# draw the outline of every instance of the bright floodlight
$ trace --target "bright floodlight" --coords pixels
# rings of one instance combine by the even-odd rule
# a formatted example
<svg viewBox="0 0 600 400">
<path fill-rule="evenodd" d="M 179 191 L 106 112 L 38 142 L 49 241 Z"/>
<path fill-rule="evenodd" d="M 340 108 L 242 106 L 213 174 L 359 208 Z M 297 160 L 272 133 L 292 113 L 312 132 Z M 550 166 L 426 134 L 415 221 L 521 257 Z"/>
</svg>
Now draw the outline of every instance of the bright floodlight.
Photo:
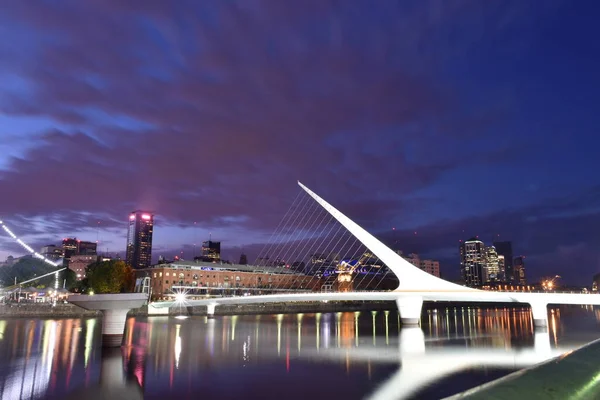
<svg viewBox="0 0 600 400">
<path fill-rule="evenodd" d="M 175 297 L 175 301 L 178 303 L 182 303 L 184 302 L 186 298 L 186 294 L 183 292 L 178 292 L 180 293 L 176 293 Z"/>
</svg>

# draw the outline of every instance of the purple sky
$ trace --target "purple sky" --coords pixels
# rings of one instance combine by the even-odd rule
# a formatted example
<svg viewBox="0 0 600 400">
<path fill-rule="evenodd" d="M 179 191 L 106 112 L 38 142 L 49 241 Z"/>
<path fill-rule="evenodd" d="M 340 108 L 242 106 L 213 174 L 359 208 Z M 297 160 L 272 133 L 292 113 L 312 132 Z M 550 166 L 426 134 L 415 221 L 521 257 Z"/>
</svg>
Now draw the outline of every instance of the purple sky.
<svg viewBox="0 0 600 400">
<path fill-rule="evenodd" d="M 239 245 L 253 251 L 270 236 L 298 192 L 297 179 L 376 234 L 399 243 L 398 248 L 441 259 L 444 277 L 458 278 L 458 241 L 476 235 L 487 242 L 496 237 L 513 241 L 515 254 L 525 254 L 530 278 L 560 274 L 569 282 L 587 284 L 600 267 L 599 103 L 600 33 L 595 20 L 600 8 L 594 1 L 483 1 L 477 0 L 392 2 L 307 0 L 297 2 L 253 1 L 74 0 L 70 1 L 15 1 L 4 4 L 0 22 L 0 217 L 33 246 L 57 242 L 66 235 L 96 241 L 98 220 L 101 249 L 124 253 L 128 211 L 140 208 L 156 212 L 155 254 L 173 255 L 210 235 L 222 241 L 227 257 L 239 258 Z M 16 244 L 0 236 L 0 258 L 23 254 Z"/>
</svg>

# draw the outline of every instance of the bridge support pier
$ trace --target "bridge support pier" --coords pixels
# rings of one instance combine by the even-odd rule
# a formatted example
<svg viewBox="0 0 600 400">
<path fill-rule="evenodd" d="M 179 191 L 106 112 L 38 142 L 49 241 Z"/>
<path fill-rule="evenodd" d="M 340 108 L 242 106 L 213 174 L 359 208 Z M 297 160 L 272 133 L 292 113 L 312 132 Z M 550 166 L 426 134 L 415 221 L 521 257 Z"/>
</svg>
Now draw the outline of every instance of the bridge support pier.
<svg viewBox="0 0 600 400">
<path fill-rule="evenodd" d="M 216 303 L 212 303 L 207 305 L 207 318 L 211 319 L 214 318 L 215 310 L 215 309 L 217 305 Z"/>
<path fill-rule="evenodd" d="M 423 302 L 423 298 L 416 296 L 411 296 L 409 297 L 401 297 L 397 298 L 396 302 L 400 313 L 401 323 L 404 326 L 419 326 L 420 324 L 421 314 Z"/>
<path fill-rule="evenodd" d="M 400 354 L 402 355 L 406 355 L 423 354 L 425 351 L 425 340 L 423 331 L 420 327 L 414 326 L 406 327 L 400 330 L 399 338 Z"/>
<path fill-rule="evenodd" d="M 77 295 L 70 295 L 68 301 L 75 305 L 88 310 L 97 310 L 101 311 L 103 315 L 102 324 L 102 347 L 121 347 L 127 314 L 131 309 L 138 308 L 146 303 L 148 295 L 144 293 L 122 293 L 120 294 Z"/>
<path fill-rule="evenodd" d="M 534 328 L 537 330 L 548 330 L 548 316 L 547 303 L 543 302 L 530 302 L 533 320 Z"/>
</svg>

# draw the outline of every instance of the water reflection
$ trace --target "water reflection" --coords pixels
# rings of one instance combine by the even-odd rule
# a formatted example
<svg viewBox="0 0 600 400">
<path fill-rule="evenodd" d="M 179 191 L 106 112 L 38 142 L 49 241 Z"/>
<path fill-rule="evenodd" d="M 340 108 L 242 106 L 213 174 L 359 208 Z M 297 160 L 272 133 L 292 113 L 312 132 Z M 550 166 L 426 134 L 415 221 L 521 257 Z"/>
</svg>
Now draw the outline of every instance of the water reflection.
<svg viewBox="0 0 600 400">
<path fill-rule="evenodd" d="M 5 399 L 60 397 L 79 386 L 83 386 L 90 381 L 98 381 L 99 367 L 92 365 L 88 368 L 88 364 L 96 355 L 92 344 L 100 339 L 95 320 L 37 320 L 19 319 L 0 321 L 0 380 L 0 398 Z"/>
<path fill-rule="evenodd" d="M 96 319 L 50 320 L 0 320 L 0 379 L 2 399 L 87 397 L 87 393 L 99 393 L 106 389 L 126 391 L 128 398 L 194 398 L 248 398 L 252 393 L 264 398 L 304 398 L 308 396 L 381 399 L 398 398 L 439 398 L 536 363 L 599 337 L 600 313 L 590 308 L 576 307 L 550 310 L 548 332 L 534 332 L 529 310 L 509 308 L 485 309 L 474 307 L 435 308 L 425 312 L 421 328 L 400 329 L 396 310 L 329 313 L 217 317 L 213 319 L 193 317 L 184 320 L 166 317 L 128 319 L 122 351 L 109 353 L 101 349 L 100 325 Z"/>
</svg>

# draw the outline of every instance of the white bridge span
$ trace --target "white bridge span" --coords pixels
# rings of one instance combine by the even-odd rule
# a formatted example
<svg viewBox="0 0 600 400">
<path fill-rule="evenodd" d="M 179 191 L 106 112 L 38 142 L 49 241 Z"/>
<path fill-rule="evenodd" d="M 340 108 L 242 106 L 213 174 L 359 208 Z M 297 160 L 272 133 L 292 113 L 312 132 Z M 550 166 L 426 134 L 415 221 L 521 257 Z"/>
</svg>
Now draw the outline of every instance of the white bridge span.
<svg viewBox="0 0 600 400">
<path fill-rule="evenodd" d="M 219 304 L 244 304 L 282 302 L 331 301 L 372 301 L 391 300 L 397 302 L 402 322 L 404 326 L 419 325 L 423 301 L 513 303 L 525 303 L 531 306 L 535 327 L 548 327 L 547 309 L 548 304 L 567 304 L 600 305 L 600 294 L 533 293 L 499 292 L 485 291 L 466 287 L 449 282 L 429 274 L 414 266 L 305 186 L 299 182 L 300 187 L 305 191 L 389 268 L 399 278 L 399 287 L 393 291 L 370 291 L 335 293 L 311 293 L 279 294 L 237 297 L 228 297 L 186 301 L 186 306 L 207 306 L 208 316 L 214 315 L 215 309 Z M 150 304 L 150 312 L 173 306 L 176 302 L 156 302 Z"/>
</svg>

